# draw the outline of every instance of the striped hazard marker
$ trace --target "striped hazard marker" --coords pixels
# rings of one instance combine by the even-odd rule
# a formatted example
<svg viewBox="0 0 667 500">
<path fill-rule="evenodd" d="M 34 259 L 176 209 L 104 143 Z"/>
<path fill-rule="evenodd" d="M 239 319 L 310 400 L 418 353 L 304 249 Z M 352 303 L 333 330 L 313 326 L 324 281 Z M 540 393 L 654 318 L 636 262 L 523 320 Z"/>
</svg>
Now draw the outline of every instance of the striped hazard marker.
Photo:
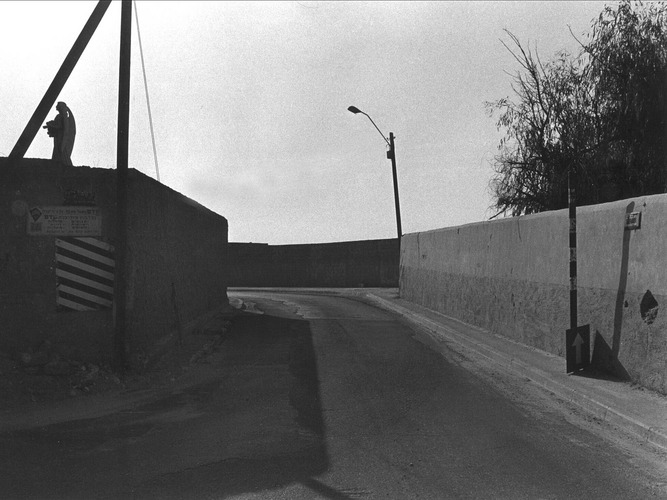
<svg viewBox="0 0 667 500">
<path fill-rule="evenodd" d="M 107 309 L 112 307 L 113 303 L 114 272 L 115 268 L 114 251 L 113 246 L 94 238 L 86 237 L 76 238 L 56 238 L 56 255 L 57 305 L 65 309 L 80 311 Z"/>
</svg>

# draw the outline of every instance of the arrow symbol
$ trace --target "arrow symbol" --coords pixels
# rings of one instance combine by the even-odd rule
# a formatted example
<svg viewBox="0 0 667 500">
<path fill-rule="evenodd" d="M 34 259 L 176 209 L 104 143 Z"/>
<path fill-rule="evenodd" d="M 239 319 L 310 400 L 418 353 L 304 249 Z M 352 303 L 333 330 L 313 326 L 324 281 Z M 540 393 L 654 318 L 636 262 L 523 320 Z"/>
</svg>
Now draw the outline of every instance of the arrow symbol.
<svg viewBox="0 0 667 500">
<path fill-rule="evenodd" d="M 581 347 L 584 342 L 582 338 L 579 333 L 577 333 L 573 345 L 575 347 L 576 353 L 576 364 L 579 365 L 582 363 L 582 349 Z"/>
</svg>

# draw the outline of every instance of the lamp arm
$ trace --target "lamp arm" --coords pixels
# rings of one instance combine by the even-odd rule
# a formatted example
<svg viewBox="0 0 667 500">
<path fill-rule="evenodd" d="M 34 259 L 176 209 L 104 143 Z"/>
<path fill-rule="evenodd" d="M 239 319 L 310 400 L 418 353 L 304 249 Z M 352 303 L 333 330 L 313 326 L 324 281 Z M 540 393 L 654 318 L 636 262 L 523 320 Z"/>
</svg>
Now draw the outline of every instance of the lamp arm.
<svg viewBox="0 0 667 500">
<path fill-rule="evenodd" d="M 391 147 L 391 145 L 387 138 L 384 135 L 369 115 L 362 111 L 359 111 L 363 114 L 368 117 L 368 118 L 378 131 L 381 135 L 389 147 Z"/>
</svg>

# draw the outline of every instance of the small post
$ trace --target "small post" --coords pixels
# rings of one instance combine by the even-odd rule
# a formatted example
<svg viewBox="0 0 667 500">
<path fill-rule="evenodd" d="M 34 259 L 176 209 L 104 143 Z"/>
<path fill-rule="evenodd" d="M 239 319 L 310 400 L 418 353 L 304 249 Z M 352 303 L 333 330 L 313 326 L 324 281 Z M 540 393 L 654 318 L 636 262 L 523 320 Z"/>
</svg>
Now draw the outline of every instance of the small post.
<svg viewBox="0 0 667 500">
<path fill-rule="evenodd" d="M 114 297 L 114 322 L 115 326 L 114 347 L 114 361 L 117 369 L 124 371 L 127 367 L 126 324 L 126 315 L 127 229 L 128 200 L 127 185 L 128 171 L 130 84 L 131 41 L 132 13 L 132 0 L 123 0 L 121 10 L 120 51 L 118 107 L 116 186 L 117 192 L 117 216 L 115 261 L 116 259 Z"/>
</svg>

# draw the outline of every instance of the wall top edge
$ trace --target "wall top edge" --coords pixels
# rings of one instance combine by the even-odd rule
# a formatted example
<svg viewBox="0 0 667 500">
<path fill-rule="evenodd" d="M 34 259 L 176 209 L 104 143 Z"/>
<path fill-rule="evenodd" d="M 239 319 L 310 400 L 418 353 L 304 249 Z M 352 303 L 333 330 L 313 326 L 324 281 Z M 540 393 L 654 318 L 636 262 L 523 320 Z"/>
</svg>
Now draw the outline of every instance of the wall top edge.
<svg viewBox="0 0 667 500">
<path fill-rule="evenodd" d="M 667 206 L 667 194 L 655 194 L 613 201 L 600 204 L 583 206 L 577 207 L 577 216 L 585 216 L 593 213 L 618 210 L 625 210 L 629 205 L 633 203 L 637 210 L 650 204 Z M 476 227 L 484 225 L 495 224 L 507 224 L 553 217 L 567 219 L 569 211 L 566 209 L 562 209 L 512 217 L 507 217 L 491 220 L 480 221 L 454 226 L 449 226 L 404 234 L 403 237 L 422 234 L 428 234 L 442 231 Z"/>
<path fill-rule="evenodd" d="M 0 179 L 7 177 L 18 179 L 35 177 L 44 179 L 73 178 L 92 176 L 111 177 L 115 182 L 116 169 L 107 167 L 75 166 L 66 166 L 49 159 L 32 158 L 12 159 L 5 157 L 0 157 Z M 128 179 L 157 184 L 160 188 L 171 192 L 178 197 L 186 204 L 198 210 L 226 219 L 225 217 L 215 212 L 196 201 L 134 168 L 128 168 Z"/>
</svg>

